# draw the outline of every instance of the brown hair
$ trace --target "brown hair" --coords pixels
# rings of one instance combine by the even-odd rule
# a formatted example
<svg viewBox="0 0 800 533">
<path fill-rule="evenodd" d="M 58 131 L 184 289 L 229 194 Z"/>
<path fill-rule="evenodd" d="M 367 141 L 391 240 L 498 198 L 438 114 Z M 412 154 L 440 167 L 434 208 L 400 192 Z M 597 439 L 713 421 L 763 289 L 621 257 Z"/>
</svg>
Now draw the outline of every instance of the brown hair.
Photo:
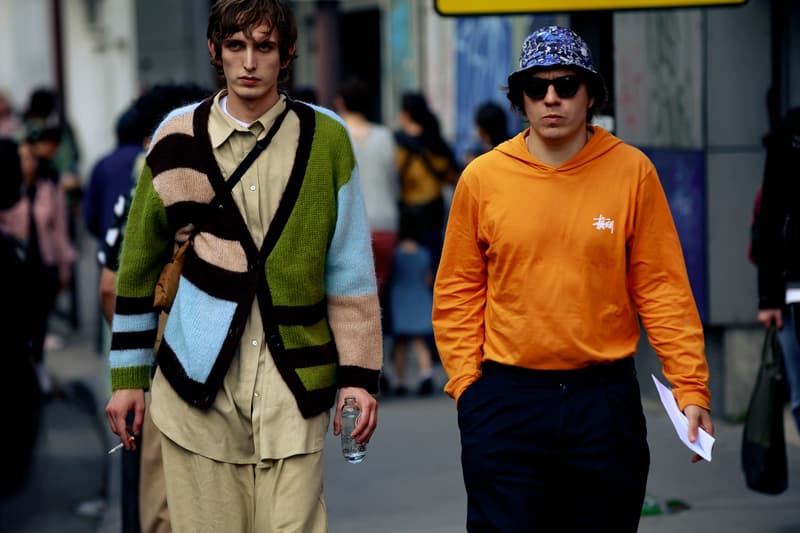
<svg viewBox="0 0 800 533">
<path fill-rule="evenodd" d="M 284 83 L 288 81 L 292 62 L 296 57 L 294 49 L 297 38 L 297 28 L 294 15 L 285 0 L 216 0 L 210 11 L 208 20 L 207 39 L 211 41 L 214 51 L 210 62 L 217 70 L 222 76 L 221 61 L 221 46 L 223 41 L 241 30 L 248 37 L 252 37 L 252 30 L 262 23 L 266 23 L 270 31 L 277 30 L 279 39 L 278 46 L 281 62 L 286 62 L 286 66 L 279 73 L 278 81 Z"/>
</svg>

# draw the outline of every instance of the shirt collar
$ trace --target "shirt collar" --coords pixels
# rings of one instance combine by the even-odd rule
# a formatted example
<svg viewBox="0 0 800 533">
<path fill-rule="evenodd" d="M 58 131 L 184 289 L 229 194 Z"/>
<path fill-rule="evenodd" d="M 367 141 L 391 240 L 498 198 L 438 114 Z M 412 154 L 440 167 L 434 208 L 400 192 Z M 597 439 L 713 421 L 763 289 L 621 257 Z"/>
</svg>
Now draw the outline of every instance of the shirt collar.
<svg viewBox="0 0 800 533">
<path fill-rule="evenodd" d="M 229 116 L 222 108 L 220 104 L 221 98 L 228 94 L 226 90 L 222 90 L 215 96 L 211 110 L 208 124 L 210 140 L 213 148 L 216 149 L 228 140 L 229 137 L 236 131 L 247 132 L 256 129 L 259 135 L 263 132 L 267 131 L 279 114 L 283 111 L 287 104 L 286 96 L 280 92 L 278 101 L 252 124 L 247 128 L 238 123 Z M 254 128 L 255 123 L 261 124 Z"/>
</svg>

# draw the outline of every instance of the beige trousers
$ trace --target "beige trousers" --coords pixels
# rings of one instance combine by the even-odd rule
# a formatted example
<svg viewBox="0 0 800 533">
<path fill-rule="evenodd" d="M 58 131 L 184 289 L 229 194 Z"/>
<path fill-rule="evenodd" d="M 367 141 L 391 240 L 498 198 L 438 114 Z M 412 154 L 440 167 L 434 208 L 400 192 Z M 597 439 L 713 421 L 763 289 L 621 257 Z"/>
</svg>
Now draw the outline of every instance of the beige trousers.
<svg viewBox="0 0 800 533">
<path fill-rule="evenodd" d="M 169 514 L 167 504 L 161 447 L 161 433 L 152 421 L 150 414 L 150 394 L 146 393 L 146 406 L 142 432 L 140 468 L 139 495 L 141 533 L 171 533 Z"/>
<path fill-rule="evenodd" d="M 225 532 L 248 533 L 327 533 L 327 519 L 323 493 L 323 470 L 322 451 L 251 465 L 243 465 L 220 462 L 192 453 L 178 445 L 162 434 L 162 450 L 172 530 L 178 533 L 214 533 Z"/>
</svg>

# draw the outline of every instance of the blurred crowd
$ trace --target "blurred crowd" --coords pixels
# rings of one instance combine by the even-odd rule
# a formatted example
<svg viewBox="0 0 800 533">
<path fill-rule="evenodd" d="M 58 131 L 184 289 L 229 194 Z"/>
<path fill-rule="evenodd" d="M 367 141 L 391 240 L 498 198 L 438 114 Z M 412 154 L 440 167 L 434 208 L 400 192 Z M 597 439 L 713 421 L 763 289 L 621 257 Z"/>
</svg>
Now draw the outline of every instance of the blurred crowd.
<svg viewBox="0 0 800 533">
<path fill-rule="evenodd" d="M 45 88 L 32 91 L 25 110 L 20 114 L 15 113 L 6 94 L 0 92 L 0 168 L 4 171 L 0 196 L 0 246 L 2 250 L 3 286 L 2 291 L 14 308 L 2 322 L 3 336 L 9 348 L 5 361 L 13 377 L 3 393 L 14 407 L 10 414 L 12 427 L 19 428 L 19 438 L 5 440 L 3 457 L 24 458 L 9 464 L 10 475 L 4 475 L 0 489 L 4 495 L 14 491 L 23 480 L 32 455 L 40 418 L 42 401 L 51 395 L 53 387 L 45 362 L 45 353 L 52 345 L 52 337 L 48 337 L 48 323 L 60 291 L 76 292 L 74 267 L 77 256 L 76 232 L 80 210 L 81 190 L 78 172 L 80 156 L 73 130 L 62 114 L 56 92 Z M 78 327 L 76 307 L 66 317 L 74 327 Z"/>
</svg>

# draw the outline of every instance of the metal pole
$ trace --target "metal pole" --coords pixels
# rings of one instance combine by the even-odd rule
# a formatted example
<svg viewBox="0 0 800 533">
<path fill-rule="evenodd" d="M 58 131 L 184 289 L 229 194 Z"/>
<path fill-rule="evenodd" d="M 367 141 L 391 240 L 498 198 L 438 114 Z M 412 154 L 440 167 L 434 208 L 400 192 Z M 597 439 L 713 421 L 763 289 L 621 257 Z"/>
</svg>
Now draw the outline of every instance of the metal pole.
<svg viewBox="0 0 800 533">
<path fill-rule="evenodd" d="M 60 121 L 64 124 L 65 116 L 65 112 L 66 92 L 64 78 L 63 37 L 63 25 L 61 0 L 51 0 L 52 26 L 53 43 L 54 69 L 55 86 L 57 93 L 57 99 Z"/>
</svg>

